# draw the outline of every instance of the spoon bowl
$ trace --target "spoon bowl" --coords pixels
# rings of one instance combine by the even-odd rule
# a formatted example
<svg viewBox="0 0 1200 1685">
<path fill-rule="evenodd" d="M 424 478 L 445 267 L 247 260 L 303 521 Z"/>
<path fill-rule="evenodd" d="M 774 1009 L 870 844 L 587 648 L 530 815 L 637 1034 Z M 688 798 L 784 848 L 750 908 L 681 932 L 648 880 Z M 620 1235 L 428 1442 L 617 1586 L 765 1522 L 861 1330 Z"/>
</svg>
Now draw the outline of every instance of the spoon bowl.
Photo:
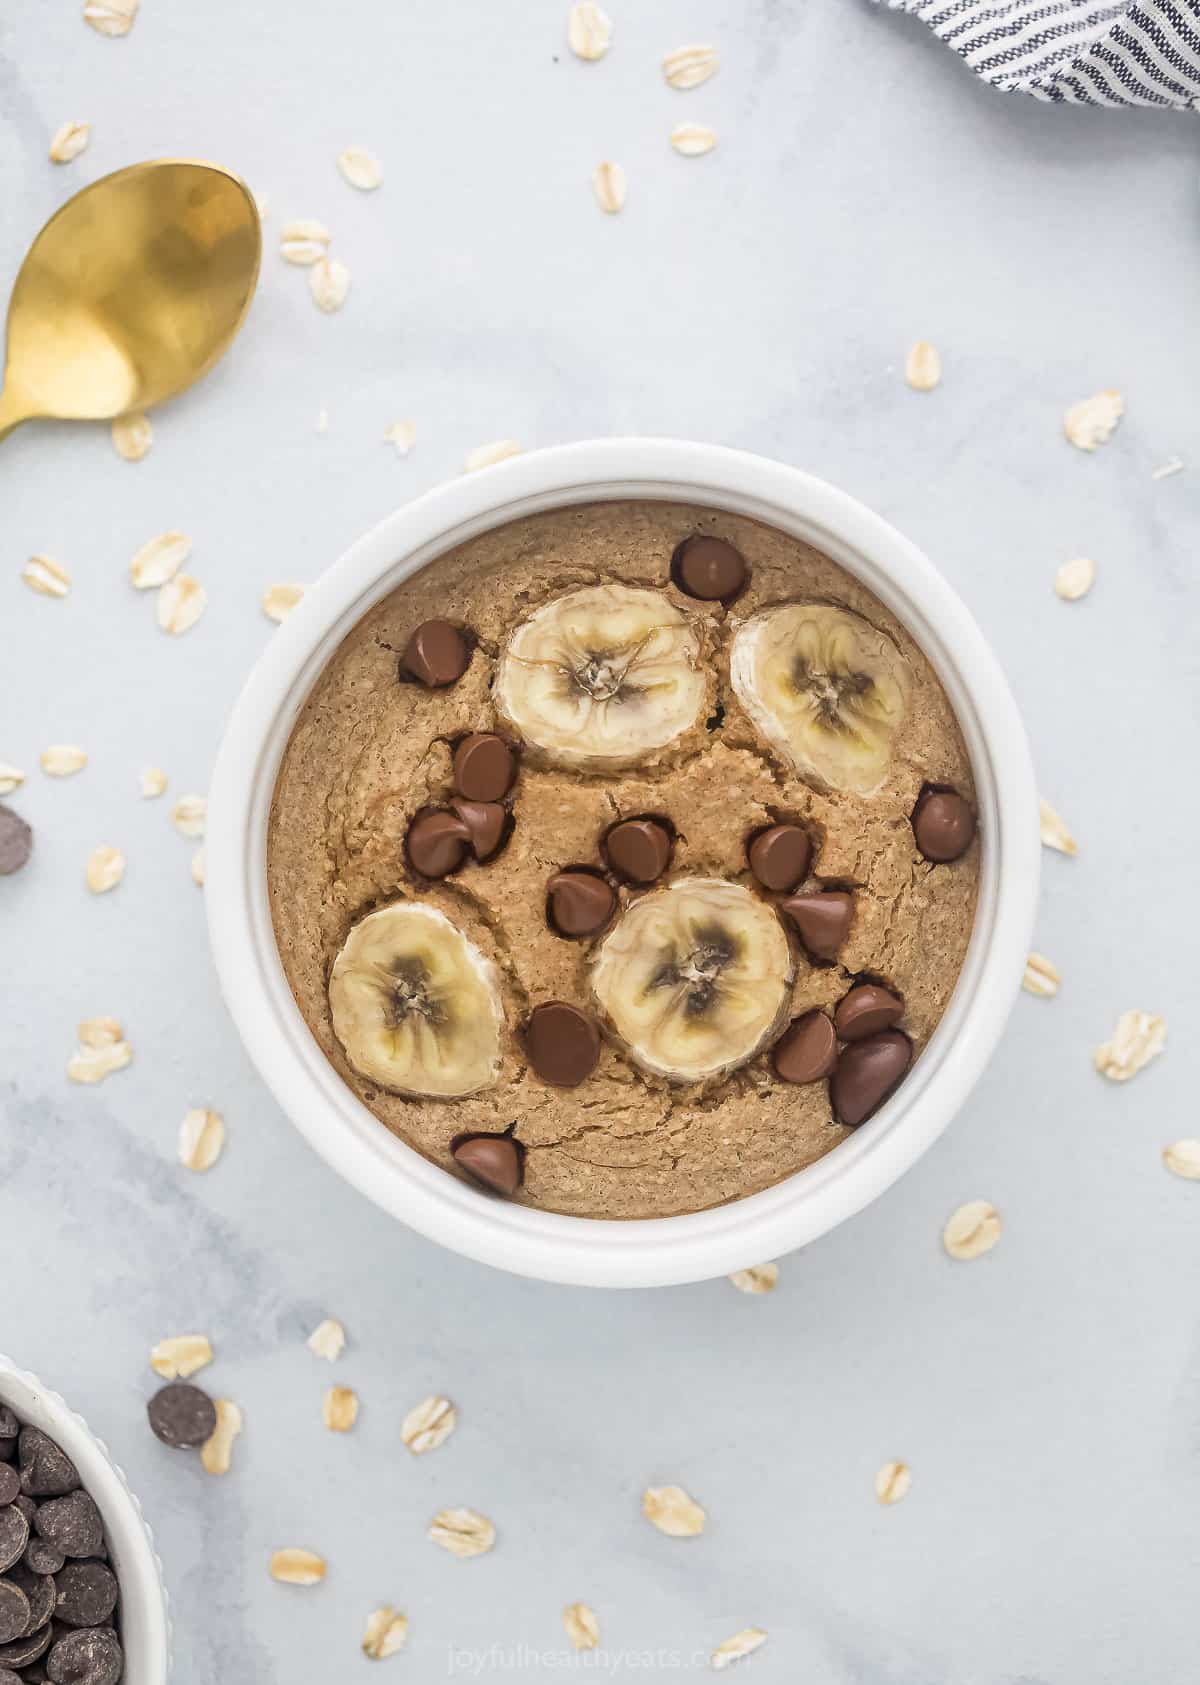
<svg viewBox="0 0 1200 1685">
<path fill-rule="evenodd" d="M 261 222 L 252 193 L 235 175 L 214 165 L 165 159 L 133 165 L 91 184 L 60 208 L 39 233 L 18 274 L 9 306 L 5 384 L 0 395 L 0 439 L 25 419 L 40 418 L 108 420 L 158 404 L 192 385 L 220 359 L 238 332 L 253 297 L 261 260 Z"/>
</svg>

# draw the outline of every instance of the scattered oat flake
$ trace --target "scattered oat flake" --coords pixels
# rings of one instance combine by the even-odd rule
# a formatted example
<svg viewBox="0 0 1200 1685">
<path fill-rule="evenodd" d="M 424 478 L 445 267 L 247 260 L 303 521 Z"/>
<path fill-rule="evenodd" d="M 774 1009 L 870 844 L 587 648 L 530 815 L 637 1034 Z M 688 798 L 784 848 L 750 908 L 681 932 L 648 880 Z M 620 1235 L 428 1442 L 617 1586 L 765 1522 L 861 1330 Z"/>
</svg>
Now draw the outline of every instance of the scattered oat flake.
<svg viewBox="0 0 1200 1685">
<path fill-rule="evenodd" d="M 153 1347 L 150 1356 L 150 1365 L 154 1372 L 166 1381 L 173 1381 L 188 1378 L 213 1361 L 213 1349 L 209 1338 L 203 1334 L 186 1334 L 165 1338 Z"/>
<path fill-rule="evenodd" d="M 1151 474 L 1152 480 L 1157 481 L 1170 477 L 1183 471 L 1185 466 L 1183 460 L 1177 456 L 1172 456 L 1156 467 Z"/>
<path fill-rule="evenodd" d="M 178 832 L 185 837 L 196 838 L 204 835 L 207 819 L 207 802 L 205 797 L 197 795 L 184 795 L 176 802 L 171 812 L 172 823 Z"/>
<path fill-rule="evenodd" d="M 277 623 L 282 622 L 299 603 L 304 595 L 305 589 L 304 585 L 280 583 L 270 586 L 260 600 L 263 611 L 269 619 Z"/>
<path fill-rule="evenodd" d="M 201 1448 L 201 1460 L 203 1468 L 211 1475 L 223 1475 L 230 1470 L 233 1444 L 242 1431 L 243 1419 L 241 1409 L 232 1401 L 218 1398 L 214 1400 L 217 1420 L 213 1433 Z"/>
<path fill-rule="evenodd" d="M 129 1043 L 121 1039 L 109 1044 L 97 1046 L 81 1045 L 68 1061 L 67 1073 L 70 1080 L 80 1084 L 95 1084 L 114 1072 L 124 1068 L 131 1062 L 132 1050 Z"/>
<path fill-rule="evenodd" d="M 590 0 L 579 0 L 569 10 L 567 28 L 568 45 L 575 56 L 587 61 L 597 61 L 605 56 L 611 44 L 612 21 L 599 5 Z"/>
<path fill-rule="evenodd" d="M 383 437 L 385 441 L 393 445 L 398 455 L 404 457 L 408 455 L 414 445 L 416 436 L 416 425 L 411 419 L 395 422 L 385 430 Z"/>
<path fill-rule="evenodd" d="M 901 1461 L 890 1461 L 882 1466 L 876 1474 L 874 1483 L 877 1500 L 884 1505 L 892 1505 L 901 1501 L 909 1493 L 912 1483 L 912 1475 L 909 1466 Z"/>
<path fill-rule="evenodd" d="M 280 246 L 281 256 L 290 263 L 303 266 L 313 265 L 326 255 L 331 238 L 329 231 L 320 222 L 313 219 L 297 219 L 284 224 L 280 232 Z"/>
<path fill-rule="evenodd" d="M 64 164 L 73 161 L 86 149 L 90 138 L 90 125 L 85 122 L 66 122 L 58 129 L 52 138 L 49 149 L 49 158 L 53 163 Z"/>
<path fill-rule="evenodd" d="M 141 794 L 144 799 L 153 799 L 161 796 L 167 789 L 167 778 L 164 772 L 159 767 L 146 767 L 140 774 L 139 785 Z"/>
<path fill-rule="evenodd" d="M 470 452 L 465 461 L 465 471 L 470 472 L 479 471 L 514 456 L 521 454 L 521 447 L 516 441 L 509 439 L 502 439 L 477 447 Z"/>
<path fill-rule="evenodd" d="M 404 1443 L 413 1454 L 422 1454 L 435 1449 L 445 1442 L 455 1428 L 457 1420 L 455 1408 L 448 1399 L 433 1394 L 410 1410 L 402 1423 L 401 1436 Z"/>
<path fill-rule="evenodd" d="M 94 849 L 88 859 L 85 876 L 88 889 L 97 894 L 107 893 L 119 885 L 125 873 L 126 859 L 120 850 L 110 845 L 101 845 Z"/>
<path fill-rule="evenodd" d="M 1164 1149 L 1162 1156 L 1165 1167 L 1176 1175 L 1186 1180 L 1200 1181 L 1200 1139 L 1191 1138 L 1180 1140 Z"/>
<path fill-rule="evenodd" d="M 118 454 L 126 461 L 139 462 L 149 453 L 153 440 L 152 428 L 148 419 L 143 413 L 134 413 L 114 420 L 111 429 L 112 442 Z"/>
<path fill-rule="evenodd" d="M 81 1022 L 78 1026 L 78 1036 L 82 1045 L 89 1048 L 103 1048 L 115 1045 L 123 1039 L 122 1027 L 119 1021 L 111 1017 L 95 1017 Z"/>
<path fill-rule="evenodd" d="M 181 635 L 191 629 L 202 616 L 207 605 L 207 593 L 203 586 L 192 576 L 180 574 L 160 588 L 157 603 L 157 622 L 162 630 L 172 636 Z"/>
<path fill-rule="evenodd" d="M 380 187 L 383 181 L 383 168 L 378 158 L 367 149 L 358 146 L 344 148 L 337 156 L 338 167 L 345 180 L 354 187 L 362 191 L 372 191 Z"/>
<path fill-rule="evenodd" d="M 713 76 L 719 68 L 719 55 L 714 45 L 698 44 L 680 47 L 666 54 L 663 60 L 663 69 L 666 80 L 674 89 L 685 90 L 699 86 Z"/>
<path fill-rule="evenodd" d="M 748 1295 L 759 1295 L 772 1292 L 778 1284 L 779 1266 L 774 1261 L 733 1272 L 729 1279 L 738 1290 Z"/>
<path fill-rule="evenodd" d="M 989 1202 L 975 1199 L 959 1207 L 948 1220 L 943 1231 L 943 1244 L 947 1253 L 956 1260 L 967 1261 L 981 1256 L 993 1248 L 1001 1236 L 1002 1226 L 999 1214 Z"/>
<path fill-rule="evenodd" d="M 191 878 L 198 887 L 204 887 L 206 876 L 206 850 L 203 846 L 192 855 L 190 866 Z"/>
<path fill-rule="evenodd" d="M 157 535 L 140 548 L 131 562 L 129 571 L 132 584 L 139 590 L 158 588 L 172 580 L 191 555 L 192 542 L 189 536 L 180 531 L 170 530 Z"/>
<path fill-rule="evenodd" d="M 323 1581 L 326 1571 L 325 1559 L 306 1549 L 292 1547 L 275 1551 L 270 1560 L 270 1574 L 278 1582 L 302 1586 L 310 1586 Z"/>
<path fill-rule="evenodd" d="M 1114 389 L 1106 389 L 1069 407 L 1064 415 L 1064 431 L 1070 443 L 1080 450 L 1092 452 L 1110 438 L 1124 411 L 1124 402 L 1120 393 Z"/>
<path fill-rule="evenodd" d="M 8 763 L 0 763 L 0 796 L 11 794 L 15 790 L 25 781 L 25 773 L 20 769 Z"/>
<path fill-rule="evenodd" d="M 1058 993 L 1061 977 L 1055 965 L 1046 956 L 1035 951 L 1029 954 L 1022 981 L 1022 987 L 1030 994 L 1043 998 L 1052 998 Z"/>
<path fill-rule="evenodd" d="M 353 1389 L 343 1386 L 334 1386 L 327 1390 L 323 1402 L 322 1412 L 324 1424 L 331 1432 L 346 1433 L 353 1428 L 357 1420 L 359 1405 L 357 1396 Z"/>
<path fill-rule="evenodd" d="M 390 1606 L 382 1606 L 371 1613 L 368 1617 L 361 1647 L 363 1652 L 369 1659 L 380 1660 L 395 1654 L 404 1647 L 407 1638 L 408 1618 Z"/>
<path fill-rule="evenodd" d="M 1078 852 L 1078 845 L 1060 816 L 1044 798 L 1039 798 L 1040 839 L 1043 845 L 1066 855 L 1074 857 Z"/>
<path fill-rule="evenodd" d="M 672 146 L 680 155 L 691 158 L 701 156 L 713 150 L 717 143 L 716 133 L 710 128 L 695 122 L 687 122 L 676 125 L 670 132 L 670 141 Z"/>
<path fill-rule="evenodd" d="M 1102 1075 L 1115 1082 L 1127 1081 L 1139 1072 L 1164 1050 L 1168 1036 L 1164 1018 L 1131 1009 L 1120 1016 L 1111 1039 L 1095 1050 L 1094 1061 L 1096 1068 Z"/>
<path fill-rule="evenodd" d="M 576 1651 L 587 1651 L 597 1648 L 600 1636 L 598 1619 L 590 1606 L 581 1601 L 566 1606 L 563 1611 L 563 1623 L 569 1640 Z"/>
<path fill-rule="evenodd" d="M 324 1319 L 308 1338 L 306 1344 L 313 1354 L 330 1362 L 336 1361 L 344 1348 L 346 1337 L 342 1324 L 334 1319 Z"/>
<path fill-rule="evenodd" d="M 464 1559 L 487 1553 L 495 1544 L 495 1529 L 490 1520 L 470 1508 L 441 1509 L 435 1516 L 427 1534 L 431 1540 L 452 1555 Z"/>
<path fill-rule="evenodd" d="M 141 0 L 86 0 L 82 14 L 85 21 L 101 35 L 109 37 L 120 37 L 128 34 L 136 18 Z"/>
<path fill-rule="evenodd" d="M 325 256 L 314 263 L 310 271 L 310 291 L 314 302 L 323 313 L 332 313 L 340 310 L 346 299 L 350 285 L 350 272 L 345 263 L 336 258 Z"/>
<path fill-rule="evenodd" d="M 212 1109 L 194 1108 L 187 1112 L 180 1126 L 178 1141 L 178 1155 L 181 1163 L 190 1170 L 204 1173 L 213 1167 L 221 1155 L 225 1141 L 225 1128 L 222 1115 Z"/>
<path fill-rule="evenodd" d="M 55 598 L 64 598 L 70 589 L 71 577 L 65 566 L 45 556 L 36 555 L 29 558 L 22 570 L 22 578 L 28 586 L 40 594 Z"/>
<path fill-rule="evenodd" d="M 942 381 L 942 366 L 940 354 L 930 342 L 921 340 L 914 343 L 907 354 L 905 366 L 905 378 L 911 389 L 918 391 L 929 391 L 935 389 Z"/>
<path fill-rule="evenodd" d="M 646 1519 L 662 1532 L 673 1537 L 696 1537 L 704 1530 L 707 1512 L 679 1486 L 671 1485 L 659 1488 L 647 1488 L 642 1497 L 642 1512 Z"/>
<path fill-rule="evenodd" d="M 1096 568 L 1094 561 L 1087 558 L 1075 558 L 1062 563 L 1055 573 L 1055 590 L 1060 599 L 1067 601 L 1078 601 L 1089 592 L 1095 580 Z"/>
<path fill-rule="evenodd" d="M 765 1643 L 768 1635 L 763 1629 L 753 1628 L 745 1628 L 718 1645 L 711 1655 L 711 1667 L 715 1670 L 720 1670 L 749 1655 Z"/>
<path fill-rule="evenodd" d="M 88 760 L 87 752 L 80 746 L 72 744 L 58 744 L 47 747 L 41 754 L 39 759 L 42 770 L 49 776 L 59 778 L 73 776 L 86 767 Z"/>
<path fill-rule="evenodd" d="M 627 185 L 625 172 L 619 164 L 606 160 L 597 164 L 592 173 L 592 186 L 597 203 L 604 212 L 611 215 L 619 213 L 626 203 Z"/>
</svg>

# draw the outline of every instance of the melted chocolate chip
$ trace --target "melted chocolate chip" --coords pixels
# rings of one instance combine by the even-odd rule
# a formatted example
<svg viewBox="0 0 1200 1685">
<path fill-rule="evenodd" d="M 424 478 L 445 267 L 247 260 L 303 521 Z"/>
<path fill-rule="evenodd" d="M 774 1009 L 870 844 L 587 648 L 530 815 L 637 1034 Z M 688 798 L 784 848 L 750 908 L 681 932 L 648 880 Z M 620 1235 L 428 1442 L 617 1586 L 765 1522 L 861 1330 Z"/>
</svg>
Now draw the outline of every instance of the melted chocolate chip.
<svg viewBox="0 0 1200 1685">
<path fill-rule="evenodd" d="M 525 1046 L 533 1070 L 543 1081 L 554 1086 L 573 1087 L 583 1082 L 595 1070 L 600 1054 L 600 1035 L 595 1020 L 571 1003 L 552 1001 L 535 1007 L 528 1020 L 525 1031 Z"/>
<path fill-rule="evenodd" d="M 503 839 L 508 815 L 503 805 L 493 801 L 470 801 L 457 799 L 452 802 L 453 811 L 467 828 L 471 849 L 476 859 L 481 862 L 491 857 L 498 849 Z"/>
<path fill-rule="evenodd" d="M 837 1005 L 834 1015 L 834 1022 L 839 1038 L 846 1042 L 858 1041 L 894 1026 L 903 1015 L 904 1003 L 902 998 L 887 988 L 876 984 L 864 983 L 852 988 Z"/>
<path fill-rule="evenodd" d="M 456 787 L 467 800 L 482 802 L 499 802 L 511 787 L 516 771 L 516 760 L 511 748 L 505 739 L 494 733 L 472 733 L 459 743 L 453 756 L 453 776 Z"/>
<path fill-rule="evenodd" d="M 458 869 L 464 863 L 472 842 L 472 833 L 464 819 L 449 809 L 430 809 L 419 812 L 412 821 L 407 835 L 407 849 L 410 863 L 417 872 L 430 879 L 441 878 Z"/>
<path fill-rule="evenodd" d="M 795 889 L 807 874 L 812 852 L 811 842 L 806 832 L 797 825 L 779 824 L 759 832 L 751 839 L 747 851 L 748 863 L 755 877 L 763 887 L 773 892 L 789 892 Z"/>
<path fill-rule="evenodd" d="M 523 1172 L 521 1149 L 511 1136 L 479 1134 L 463 1138 L 452 1149 L 454 1159 L 476 1182 L 494 1192 L 509 1198 L 521 1184 Z"/>
<path fill-rule="evenodd" d="M 176 1448 L 192 1448 L 203 1444 L 212 1434 L 216 1426 L 216 1410 L 210 1397 L 200 1388 L 185 1382 L 173 1382 L 161 1388 L 148 1403 L 147 1411 L 151 1429 L 163 1443 Z"/>
<path fill-rule="evenodd" d="M 603 877 L 587 869 L 567 869 L 554 875 L 547 885 L 547 919 L 560 935 L 570 938 L 586 938 L 598 934 L 610 922 L 617 905 L 616 893 Z"/>
<path fill-rule="evenodd" d="M 833 1025 L 825 1012 L 813 1009 L 793 1021 L 775 1046 L 772 1057 L 773 1067 L 778 1078 L 793 1084 L 807 1084 L 828 1076 L 835 1066 L 837 1057 L 837 1041 Z"/>
<path fill-rule="evenodd" d="M 671 575 L 676 585 L 689 596 L 704 601 L 729 601 L 744 588 L 748 571 L 742 554 L 728 541 L 714 537 L 697 535 L 686 540 L 677 547 L 672 560 Z"/>
<path fill-rule="evenodd" d="M 470 648 L 462 632 L 447 620 L 433 619 L 423 623 L 411 634 L 401 658 L 401 675 L 415 679 L 429 688 L 441 688 L 455 683 L 466 671 L 471 659 Z"/>
<path fill-rule="evenodd" d="M 650 884 L 662 875 L 670 861 L 672 849 L 672 833 L 665 823 L 652 817 L 642 817 L 624 821 L 611 828 L 604 839 L 604 851 L 610 868 L 624 878 L 638 884 Z"/>
<path fill-rule="evenodd" d="M 31 855 L 33 843 L 33 834 L 29 825 L 9 807 L 0 803 L 0 875 L 9 875 L 24 867 Z"/>
<path fill-rule="evenodd" d="M 837 891 L 793 896 L 780 905 L 792 923 L 810 957 L 822 961 L 832 961 L 836 959 L 850 931 L 854 911 L 853 896 L 846 892 Z"/>
<path fill-rule="evenodd" d="M 866 1121 L 895 1088 L 911 1065 L 913 1050 L 908 1037 L 893 1028 L 844 1047 L 830 1080 L 830 1094 L 836 1117 L 845 1126 L 856 1127 Z"/>
<path fill-rule="evenodd" d="M 917 848 L 925 859 L 937 863 L 948 863 L 960 858 L 971 844 L 976 830 L 975 816 L 967 800 L 952 789 L 928 785 L 922 792 L 913 811 L 911 822 Z"/>
</svg>

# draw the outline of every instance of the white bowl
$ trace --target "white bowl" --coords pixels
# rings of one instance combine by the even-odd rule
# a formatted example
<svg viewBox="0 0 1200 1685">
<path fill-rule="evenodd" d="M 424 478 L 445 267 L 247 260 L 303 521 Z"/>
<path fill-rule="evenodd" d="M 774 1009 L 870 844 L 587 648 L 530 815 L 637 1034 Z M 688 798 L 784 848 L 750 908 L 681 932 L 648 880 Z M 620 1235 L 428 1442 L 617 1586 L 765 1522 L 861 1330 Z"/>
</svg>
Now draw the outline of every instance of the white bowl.
<svg viewBox="0 0 1200 1685">
<path fill-rule="evenodd" d="M 47 1389 L 35 1376 L 16 1367 L 10 1359 L 0 1354 L 0 1402 L 9 1405 L 23 1424 L 40 1428 L 56 1442 L 75 1464 L 83 1485 L 101 1511 L 113 1568 L 120 1586 L 120 1636 L 126 1659 L 121 1685 L 165 1685 L 171 1673 L 171 1627 L 162 1566 L 138 1500 L 101 1440 L 58 1394 Z"/>
<path fill-rule="evenodd" d="M 1039 866 L 1035 784 L 1022 722 L 996 659 L 962 602 L 925 557 L 893 528 L 840 490 L 790 467 L 720 447 L 655 439 L 616 439 L 563 446 L 516 458 L 437 488 L 385 519 L 329 568 L 273 638 L 246 685 L 229 721 L 210 790 L 207 848 L 207 903 L 211 940 L 224 995 L 246 1047 L 285 1112 L 328 1163 L 370 1198 L 421 1233 L 478 1260 L 526 1275 L 570 1284 L 636 1286 L 680 1283 L 724 1274 L 808 1243 L 879 1195 L 936 1139 L 964 1102 L 997 1044 L 1021 978 L 1031 936 Z M 424 1159 L 380 1124 L 325 1060 L 292 998 L 275 946 L 267 895 L 266 836 L 273 786 L 289 733 L 316 679 L 347 633 L 375 603 L 421 566 L 480 532 L 540 511 L 611 499 L 677 500 L 750 516 L 814 544 L 863 581 L 910 630 L 937 671 L 958 716 L 974 769 L 981 825 L 982 869 L 975 928 L 957 987 L 942 1021 L 902 1086 L 866 1125 L 816 1163 L 763 1192 L 693 1215 L 630 1221 L 593 1220 L 548 1213 L 488 1198 Z"/>
</svg>

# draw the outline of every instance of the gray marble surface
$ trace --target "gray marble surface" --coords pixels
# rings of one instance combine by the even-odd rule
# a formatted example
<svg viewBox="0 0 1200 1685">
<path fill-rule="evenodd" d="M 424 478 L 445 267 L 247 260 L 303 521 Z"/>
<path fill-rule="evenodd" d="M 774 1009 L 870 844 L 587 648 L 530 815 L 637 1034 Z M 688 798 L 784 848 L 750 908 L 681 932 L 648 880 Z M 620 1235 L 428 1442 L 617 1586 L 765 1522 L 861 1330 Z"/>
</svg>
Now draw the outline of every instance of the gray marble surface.
<svg viewBox="0 0 1200 1685">
<path fill-rule="evenodd" d="M 1200 1129 L 1196 1108 L 1197 565 L 1197 171 L 1193 121 L 1048 109 L 991 94 L 909 20 L 850 0 L 611 0 L 617 45 L 601 66 L 576 63 L 563 46 L 565 1 L 146 1 L 132 36 L 107 42 L 82 25 L 78 0 L 8 0 L 0 24 L 0 285 L 45 217 L 83 182 L 146 155 L 209 155 L 242 171 L 271 202 L 263 285 L 242 342 L 209 382 L 156 417 L 153 452 L 137 467 L 117 460 L 104 429 L 24 429 L 0 449 L 0 755 L 31 774 L 14 802 L 38 829 L 36 863 L 1 886 L 0 1346 L 68 1395 L 116 1450 L 153 1518 L 175 1598 L 181 1679 L 242 1685 L 351 1679 L 365 1611 L 386 1599 L 411 1615 L 409 1654 L 382 1665 L 398 1677 L 564 1671 L 561 1605 L 585 1598 L 603 1622 L 606 1671 L 686 1672 L 743 1624 L 770 1631 L 746 1677 L 879 1685 L 1081 1685 L 1183 1676 L 1193 1666 L 1200 1509 L 1200 1189 L 1164 1173 L 1159 1149 Z M 1047 856 L 1038 942 L 1065 976 L 1056 1002 L 1022 998 L 992 1070 L 943 1143 L 876 1206 L 784 1265 L 776 1294 L 751 1301 L 725 1284 L 607 1296 L 511 1280 L 437 1250 L 380 1214 L 319 1164 L 254 1077 L 216 992 L 187 844 L 136 787 L 144 763 L 166 768 L 173 795 L 204 790 L 226 711 L 271 629 L 256 603 L 270 581 L 312 578 L 371 522 L 459 468 L 469 447 L 506 434 L 533 446 L 634 430 L 703 437 L 775 455 L 837 481 L 902 525 L 952 577 L 1001 654 L 1029 723 L 1043 786 L 1082 839 L 1077 861 Z M 206 1379 L 246 1412 L 234 1473 L 219 1481 L 153 1442 L 142 1419 L 154 1339 L 204 1329 L 219 1353 Z M 131 552 L 166 526 L 190 531 L 211 607 L 188 637 L 168 640 L 124 579 Z M 325 319 L 273 249 L 281 218 L 320 216 L 354 275 L 345 312 Z M 1095 1076 L 1089 1051 L 1133 1005 L 1168 1014 L 1168 1054 L 1124 1089 Z M 91 1091 L 64 1079 L 78 1018 L 118 1014 L 136 1050 L 132 1067 Z M 323 1314 L 342 1317 L 351 1342 L 336 1372 L 364 1401 L 357 1432 L 333 1440 L 319 1418 L 329 1374 L 302 1342 Z M 1091 459 L 1062 441 L 1064 405 L 1108 384 L 1125 391 L 1129 413 L 1112 445 Z M 499 1547 L 483 1561 L 456 1562 L 424 1541 L 429 1515 L 446 1504 L 474 1505 L 498 1522 Z M 666 1541 L 638 1517 L 641 1487 L 672 1480 L 695 1491 L 712 1518 L 702 1541 Z M 1006 1232 L 992 1255 L 957 1266 L 939 1248 L 945 1216 L 972 1196 L 1000 1207 Z M 458 1401 L 461 1427 L 445 1449 L 416 1461 L 399 1444 L 401 1414 L 435 1389 Z M 219 1168 L 197 1179 L 175 1162 L 177 1123 L 196 1104 L 222 1110 L 230 1137 Z M 667 89 L 656 66 L 666 48 L 709 38 L 722 48 L 721 76 L 688 96 Z M 312 1592 L 272 1584 L 266 1557 L 287 1542 L 323 1551 L 329 1580 Z M 334 153 L 357 140 L 386 161 L 384 191 L 360 197 L 338 178 Z M 917 398 L 900 378 L 905 346 L 921 335 L 943 350 L 944 388 Z M 67 601 L 35 597 L 17 577 L 31 552 L 60 557 L 75 576 Z M 83 861 L 102 840 L 125 848 L 129 874 L 116 894 L 88 897 Z M 628 209 L 609 220 L 593 205 L 587 177 L 602 155 L 628 170 Z M 1066 608 L 1050 589 L 1058 561 L 1093 554 L 1100 578 L 1088 601 Z M 48 135 L 68 117 L 93 123 L 91 150 L 65 170 L 46 163 Z M 685 115 L 718 128 L 718 152 L 688 163 L 665 140 Z M 45 779 L 36 758 L 53 741 L 85 744 L 91 764 L 70 782 Z M 912 1495 L 892 1510 L 875 1504 L 872 1476 L 892 1456 L 912 1464 Z M 417 448 L 400 462 L 380 436 L 399 417 L 417 420 Z M 1162 482 L 1151 471 L 1175 452 L 1190 466 Z"/>
</svg>

